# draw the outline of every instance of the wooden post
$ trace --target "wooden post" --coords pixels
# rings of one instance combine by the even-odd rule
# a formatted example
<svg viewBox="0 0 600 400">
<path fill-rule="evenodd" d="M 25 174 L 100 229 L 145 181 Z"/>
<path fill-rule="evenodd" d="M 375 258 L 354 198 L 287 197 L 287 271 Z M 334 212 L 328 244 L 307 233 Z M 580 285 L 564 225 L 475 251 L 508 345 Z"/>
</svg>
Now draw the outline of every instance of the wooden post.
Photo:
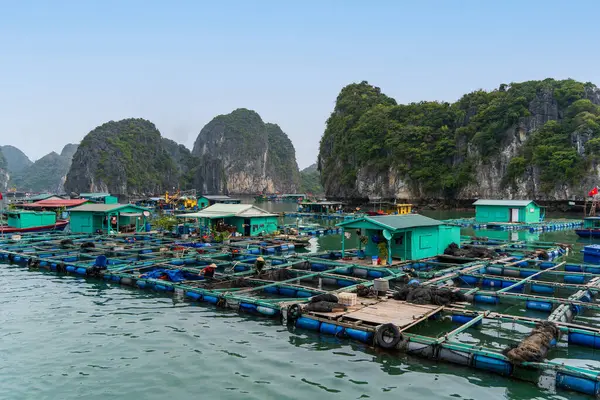
<svg viewBox="0 0 600 400">
<path fill-rule="evenodd" d="M 342 256 L 343 259 L 345 256 L 345 230 L 342 226 L 341 232 L 342 236 L 342 244 L 341 242 L 342 248 L 341 250 Z"/>
</svg>

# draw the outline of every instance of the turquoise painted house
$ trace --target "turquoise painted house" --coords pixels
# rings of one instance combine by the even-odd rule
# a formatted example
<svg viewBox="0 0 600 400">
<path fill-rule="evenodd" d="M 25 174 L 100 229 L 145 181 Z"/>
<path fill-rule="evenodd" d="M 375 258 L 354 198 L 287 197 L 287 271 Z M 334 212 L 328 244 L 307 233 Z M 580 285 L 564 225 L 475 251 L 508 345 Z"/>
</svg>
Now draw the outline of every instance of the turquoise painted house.
<svg viewBox="0 0 600 400">
<path fill-rule="evenodd" d="M 460 245 L 460 226 L 450 225 L 434 219 L 417 214 L 406 214 L 404 215 L 367 216 L 354 220 L 340 223 L 337 226 L 342 228 L 342 250 L 343 252 L 346 233 L 354 234 L 360 229 L 360 235 L 368 237 L 364 250 L 367 257 L 380 256 L 383 261 L 382 250 L 387 252 L 387 263 L 392 264 L 392 259 L 407 260 L 414 260 L 441 255 L 451 242 Z"/>
<path fill-rule="evenodd" d="M 543 220 L 542 208 L 531 200 L 491 200 L 481 199 L 472 204 L 475 206 L 475 218 L 476 222 L 485 223 L 536 223 Z"/>
<path fill-rule="evenodd" d="M 241 200 L 237 199 L 224 195 L 204 195 L 198 199 L 198 208 L 202 209 L 216 204 L 240 204 Z"/>
<path fill-rule="evenodd" d="M 145 208 L 131 204 L 97 204 L 89 203 L 68 210 L 70 214 L 70 228 L 72 233 L 94 233 L 98 232 L 107 233 L 113 232 L 117 233 L 138 232 L 145 231 L 147 219 L 150 215 L 149 210 Z"/>
<path fill-rule="evenodd" d="M 118 204 L 118 198 L 108 193 L 97 192 L 99 193 L 80 193 L 79 198 L 86 199 L 90 201 L 95 203 L 114 204 Z"/>
<path fill-rule="evenodd" d="M 211 231 L 215 231 L 219 226 L 223 226 L 235 227 L 236 231 L 245 236 L 251 236 L 268 235 L 274 233 L 278 228 L 278 216 L 255 206 L 250 204 L 215 204 L 197 212 L 185 214 L 177 215 L 178 218 L 193 219 L 197 221 L 199 227 L 204 227 Z"/>
<path fill-rule="evenodd" d="M 7 225 L 12 228 L 26 229 L 43 226 L 54 225 L 56 222 L 56 213 L 45 211 L 35 211 L 15 210 L 13 211 L 8 211 L 5 213 L 7 216 Z"/>
</svg>

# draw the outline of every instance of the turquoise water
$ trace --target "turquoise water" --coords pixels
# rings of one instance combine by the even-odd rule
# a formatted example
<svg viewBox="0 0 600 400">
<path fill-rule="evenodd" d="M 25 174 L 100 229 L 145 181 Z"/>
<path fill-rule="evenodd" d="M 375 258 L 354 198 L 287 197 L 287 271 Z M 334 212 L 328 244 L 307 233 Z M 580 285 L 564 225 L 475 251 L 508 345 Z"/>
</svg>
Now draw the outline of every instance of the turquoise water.
<svg viewBox="0 0 600 400">
<path fill-rule="evenodd" d="M 447 364 L 378 351 L 360 344 L 283 326 L 277 321 L 253 317 L 138 290 L 70 276 L 60 277 L 50 273 L 30 272 L 24 268 L 0 265 L 1 338 L 0 343 L 0 399 L 178 399 L 201 398 L 236 399 L 308 399 L 332 398 L 347 399 L 370 398 L 376 399 L 421 398 L 497 399 L 568 398 L 537 389 L 534 385 Z"/>
<path fill-rule="evenodd" d="M 279 321 L 245 315 L 154 293 L 92 280 L 41 272 L 30 272 L 23 267 L 0 265 L 0 399 L 178 399 L 201 398 L 236 399 L 359 399 L 449 398 L 468 399 L 575 399 L 587 397 L 566 392 L 554 393 L 539 389 L 533 384 L 508 379 L 467 368 L 410 357 L 400 353 L 388 353 L 354 342 L 282 326 Z M 323 250 L 339 246 L 339 235 L 312 238 L 314 246 Z M 573 233 L 553 232 L 540 235 L 541 240 L 560 240 L 572 238 Z M 294 206 L 289 204 L 274 204 L 279 207 Z"/>
</svg>

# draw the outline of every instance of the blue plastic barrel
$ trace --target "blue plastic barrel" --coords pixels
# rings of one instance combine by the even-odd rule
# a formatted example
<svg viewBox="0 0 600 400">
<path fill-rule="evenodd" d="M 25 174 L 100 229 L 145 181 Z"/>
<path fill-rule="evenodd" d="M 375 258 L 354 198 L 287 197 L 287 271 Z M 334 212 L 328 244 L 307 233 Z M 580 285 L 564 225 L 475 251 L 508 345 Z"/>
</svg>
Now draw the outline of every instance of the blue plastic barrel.
<svg viewBox="0 0 600 400">
<path fill-rule="evenodd" d="M 279 294 L 285 297 L 291 297 L 289 298 L 296 297 L 296 292 L 298 292 L 294 289 L 282 287 L 280 288 L 279 289 Z"/>
<path fill-rule="evenodd" d="M 239 306 L 241 311 L 252 312 L 256 312 L 257 310 L 257 306 L 256 304 L 241 302 Z"/>
<path fill-rule="evenodd" d="M 216 304 L 218 302 L 218 298 L 215 296 L 209 296 L 205 295 L 204 297 L 203 295 L 203 301 L 213 304 Z"/>
<path fill-rule="evenodd" d="M 277 314 L 278 310 L 277 310 L 273 308 L 261 306 L 257 306 L 257 311 L 261 314 L 269 316 L 272 316 Z"/>
<path fill-rule="evenodd" d="M 297 319 L 296 323 L 296 327 L 309 330 L 318 331 L 320 327 L 320 321 L 309 318 L 303 317 L 301 317 Z"/>
<path fill-rule="evenodd" d="M 564 281 L 565 283 L 574 284 L 583 284 L 585 280 L 585 277 L 582 275 L 565 275 L 564 277 Z"/>
<path fill-rule="evenodd" d="M 279 292 L 278 288 L 275 286 L 271 286 L 269 287 L 265 287 L 263 290 L 264 292 L 272 294 L 278 294 Z"/>
<path fill-rule="evenodd" d="M 566 264 L 564 268 L 566 272 L 582 272 L 582 268 L 580 265 L 570 264 Z"/>
<path fill-rule="evenodd" d="M 526 303 L 526 308 L 529 309 L 538 311 L 551 312 L 553 308 L 553 307 L 552 303 L 548 302 L 537 301 L 531 300 L 527 300 Z"/>
<path fill-rule="evenodd" d="M 489 371 L 504 375 L 510 375 L 512 372 L 512 364 L 506 361 L 486 356 L 480 355 L 474 355 L 474 364 L 475 368 Z"/>
<path fill-rule="evenodd" d="M 461 324 L 461 325 L 471 321 L 474 317 L 463 315 L 452 315 L 452 322 L 456 323 Z M 474 324 L 474 326 L 479 325 L 483 322 L 480 320 Z"/>
<path fill-rule="evenodd" d="M 474 302 L 480 303 L 493 304 L 497 304 L 499 299 L 495 296 L 476 294 L 474 297 Z"/>
<path fill-rule="evenodd" d="M 600 387 L 600 383 L 596 380 L 576 376 L 568 374 L 562 372 L 558 372 L 556 378 L 556 386 L 564 389 L 571 390 L 583 393 L 590 395 L 595 396 L 599 393 Z"/>
<path fill-rule="evenodd" d="M 198 293 L 189 291 L 185 293 L 186 296 L 194 300 L 198 300 L 202 297 L 200 293 Z"/>
<path fill-rule="evenodd" d="M 531 285 L 531 291 L 534 293 L 549 294 L 553 294 L 555 289 L 551 286 L 544 285 L 540 285 L 536 283 L 535 283 Z"/>
<path fill-rule="evenodd" d="M 371 342 L 373 338 L 373 333 L 371 332 L 359 330 L 355 329 L 347 328 L 345 332 L 347 336 L 351 338 L 351 339 L 358 340 L 362 342 L 367 343 Z"/>
<path fill-rule="evenodd" d="M 596 348 L 596 349 L 600 348 L 600 337 L 589 334 L 586 334 L 574 332 L 569 332 L 568 337 L 568 343 L 587 347 Z"/>
<path fill-rule="evenodd" d="M 298 290 L 296 294 L 296 297 L 302 298 L 306 298 L 314 296 L 313 295 L 313 293 L 301 290 Z"/>
<path fill-rule="evenodd" d="M 320 332 L 326 334 L 334 335 L 338 336 L 342 334 L 344 331 L 344 327 L 337 325 L 323 322 L 320 327 Z"/>
</svg>

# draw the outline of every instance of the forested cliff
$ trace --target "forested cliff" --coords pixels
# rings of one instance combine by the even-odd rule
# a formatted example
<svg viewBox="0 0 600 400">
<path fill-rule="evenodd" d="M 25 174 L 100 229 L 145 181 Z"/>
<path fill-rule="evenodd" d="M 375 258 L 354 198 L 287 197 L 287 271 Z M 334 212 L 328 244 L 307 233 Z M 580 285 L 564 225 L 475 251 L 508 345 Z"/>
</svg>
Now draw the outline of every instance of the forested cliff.
<svg viewBox="0 0 600 400">
<path fill-rule="evenodd" d="M 117 195 L 138 195 L 161 194 L 174 188 L 187 189 L 196 189 L 205 194 L 229 193 L 294 192 L 299 185 L 299 175 L 293 144 L 277 124 L 264 123 L 256 112 L 244 109 L 239 109 L 229 114 L 216 117 L 202 129 L 191 152 L 184 146 L 162 136 L 153 123 L 143 119 L 128 119 L 108 122 L 94 129 L 85 136 L 75 154 L 65 184 L 67 192 L 105 191 Z"/>
<path fill-rule="evenodd" d="M 240 194 L 285 192 L 293 193 L 299 188 L 299 174 L 294 147 L 291 141 L 278 125 L 264 122 L 255 111 L 244 109 L 237 109 L 229 114 L 217 116 L 200 131 L 191 153 L 201 161 L 200 168 L 195 174 L 197 180 L 202 179 L 200 189 L 207 193 L 231 193 Z"/>
<path fill-rule="evenodd" d="M 393 197 L 411 199 L 531 198 L 549 200 L 562 200 L 580 198 L 600 180 L 600 92 L 596 85 L 569 80 L 547 80 L 505 84 L 490 92 L 480 90 L 465 95 L 455 103 L 428 101 L 401 105 L 367 82 L 348 85 L 340 92 L 320 143 L 319 168 L 326 196 L 341 198 Z"/>
</svg>

